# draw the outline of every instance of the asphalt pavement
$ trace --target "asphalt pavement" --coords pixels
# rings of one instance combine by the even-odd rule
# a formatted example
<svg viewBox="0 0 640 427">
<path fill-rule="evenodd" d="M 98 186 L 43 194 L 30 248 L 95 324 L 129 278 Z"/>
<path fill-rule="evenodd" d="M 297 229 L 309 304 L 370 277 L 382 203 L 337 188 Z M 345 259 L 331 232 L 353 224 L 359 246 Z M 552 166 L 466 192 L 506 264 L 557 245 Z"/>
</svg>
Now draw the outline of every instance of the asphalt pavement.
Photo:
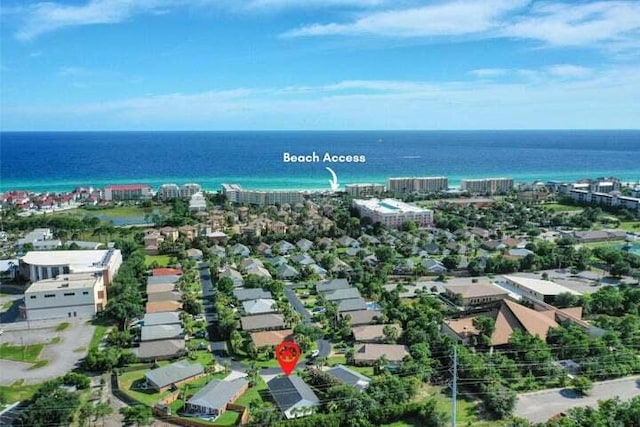
<svg viewBox="0 0 640 427">
<path fill-rule="evenodd" d="M 627 400 L 640 394 L 640 376 L 625 378 L 595 383 L 588 396 L 582 396 L 578 395 L 570 389 L 555 389 L 523 394 L 519 395 L 514 415 L 525 418 L 534 423 L 544 422 L 553 416 L 574 407 L 587 406 L 596 407 L 599 400 L 611 399 L 617 396 L 622 400 Z"/>
<path fill-rule="evenodd" d="M 293 288 L 285 286 L 284 290 L 284 294 L 289 301 L 293 307 L 301 316 L 303 323 L 309 324 L 313 322 L 313 318 L 310 312 L 306 308 L 300 299 L 296 294 Z"/>
</svg>

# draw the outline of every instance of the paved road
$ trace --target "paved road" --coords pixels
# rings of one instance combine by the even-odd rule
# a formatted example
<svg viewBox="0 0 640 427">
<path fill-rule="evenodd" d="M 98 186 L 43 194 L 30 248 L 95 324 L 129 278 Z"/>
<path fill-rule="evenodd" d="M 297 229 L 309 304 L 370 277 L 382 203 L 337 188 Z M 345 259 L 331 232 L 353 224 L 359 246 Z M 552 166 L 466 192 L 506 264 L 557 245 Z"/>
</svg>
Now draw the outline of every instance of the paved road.
<svg viewBox="0 0 640 427">
<path fill-rule="evenodd" d="M 596 383 L 588 396 L 584 397 L 576 396 L 570 389 L 556 389 L 519 395 L 519 399 L 516 406 L 515 415 L 525 418 L 533 422 L 544 422 L 554 415 L 574 407 L 585 406 L 597 406 L 597 401 L 612 398 L 617 396 L 624 400 L 640 395 L 640 376 L 636 376 L 627 378 Z"/>
<path fill-rule="evenodd" d="M 311 313 L 307 310 L 302 302 L 291 287 L 285 286 L 284 290 L 284 294 L 287 298 L 293 307 L 301 316 L 303 323 L 312 323 L 313 319 Z"/>
</svg>

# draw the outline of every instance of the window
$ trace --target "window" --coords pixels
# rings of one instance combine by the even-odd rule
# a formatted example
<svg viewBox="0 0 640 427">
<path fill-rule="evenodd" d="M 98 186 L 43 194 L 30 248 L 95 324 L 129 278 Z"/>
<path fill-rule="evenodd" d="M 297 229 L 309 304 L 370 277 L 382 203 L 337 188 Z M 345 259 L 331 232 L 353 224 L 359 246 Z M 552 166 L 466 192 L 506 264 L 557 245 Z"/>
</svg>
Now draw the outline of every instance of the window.
<svg viewBox="0 0 640 427">
<path fill-rule="evenodd" d="M 87 291 L 83 291 L 83 295 L 87 295 L 90 293 Z"/>
<path fill-rule="evenodd" d="M 64 293 L 64 296 L 75 296 L 75 292 L 70 292 L 68 293 Z"/>
<path fill-rule="evenodd" d="M 46 294 L 45 293 L 44 298 L 52 298 L 57 296 L 54 294 Z"/>
<path fill-rule="evenodd" d="M 31 295 L 30 298 L 31 299 L 36 299 L 36 296 L 35 295 Z"/>
<path fill-rule="evenodd" d="M 70 272 L 70 270 L 68 266 L 64 266 L 63 269 L 63 274 L 69 274 Z"/>
</svg>

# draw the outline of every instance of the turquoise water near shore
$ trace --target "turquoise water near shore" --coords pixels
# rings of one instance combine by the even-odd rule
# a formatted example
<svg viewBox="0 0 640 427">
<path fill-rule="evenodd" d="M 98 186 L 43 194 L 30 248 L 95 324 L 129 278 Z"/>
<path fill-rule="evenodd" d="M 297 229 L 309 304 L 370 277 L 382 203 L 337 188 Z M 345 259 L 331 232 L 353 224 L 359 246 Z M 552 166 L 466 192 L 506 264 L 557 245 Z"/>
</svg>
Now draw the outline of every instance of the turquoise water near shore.
<svg viewBox="0 0 640 427">
<path fill-rule="evenodd" d="M 123 183 L 144 183 L 157 187 L 164 183 L 198 182 L 207 190 L 218 190 L 221 183 L 238 183 L 247 188 L 329 190 L 330 173 L 324 168 L 329 166 L 336 172 L 341 185 L 356 182 L 384 183 L 391 176 L 448 176 L 451 186 L 459 185 L 460 179 L 501 176 L 513 177 L 516 182 L 530 182 L 534 180 L 551 180 L 568 181 L 586 177 L 615 176 L 627 182 L 640 182 L 640 131 L 487 131 L 469 132 L 368 131 L 362 132 L 0 132 L 0 191 L 19 189 L 38 191 L 68 191 L 78 185 L 102 186 Z M 337 155 L 365 155 L 366 163 L 284 163 L 283 152 L 308 155 L 315 151 L 321 157 L 326 152 Z"/>
</svg>

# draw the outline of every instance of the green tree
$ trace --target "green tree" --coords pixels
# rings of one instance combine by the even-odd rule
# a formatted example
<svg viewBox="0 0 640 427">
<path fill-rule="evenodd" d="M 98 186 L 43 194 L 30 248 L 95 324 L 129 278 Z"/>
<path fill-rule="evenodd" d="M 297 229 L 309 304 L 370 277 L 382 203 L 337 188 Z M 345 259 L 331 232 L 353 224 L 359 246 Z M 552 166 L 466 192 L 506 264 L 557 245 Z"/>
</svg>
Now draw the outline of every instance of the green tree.
<svg viewBox="0 0 640 427">
<path fill-rule="evenodd" d="M 120 409 L 120 412 L 123 416 L 125 425 L 129 425 L 144 426 L 151 424 L 153 420 L 151 408 L 147 406 L 143 405 L 137 405 L 139 406 L 124 407 Z"/>
<path fill-rule="evenodd" d="M 584 376 L 578 376 L 573 378 L 571 382 L 572 388 L 575 392 L 581 395 L 588 395 L 590 391 L 593 387 L 592 381 L 588 378 Z"/>
<path fill-rule="evenodd" d="M 483 396 L 483 402 L 487 410 L 500 419 L 510 416 L 514 410 L 517 399 L 516 393 L 500 383 L 491 383 L 486 388 L 485 393 Z"/>
</svg>

